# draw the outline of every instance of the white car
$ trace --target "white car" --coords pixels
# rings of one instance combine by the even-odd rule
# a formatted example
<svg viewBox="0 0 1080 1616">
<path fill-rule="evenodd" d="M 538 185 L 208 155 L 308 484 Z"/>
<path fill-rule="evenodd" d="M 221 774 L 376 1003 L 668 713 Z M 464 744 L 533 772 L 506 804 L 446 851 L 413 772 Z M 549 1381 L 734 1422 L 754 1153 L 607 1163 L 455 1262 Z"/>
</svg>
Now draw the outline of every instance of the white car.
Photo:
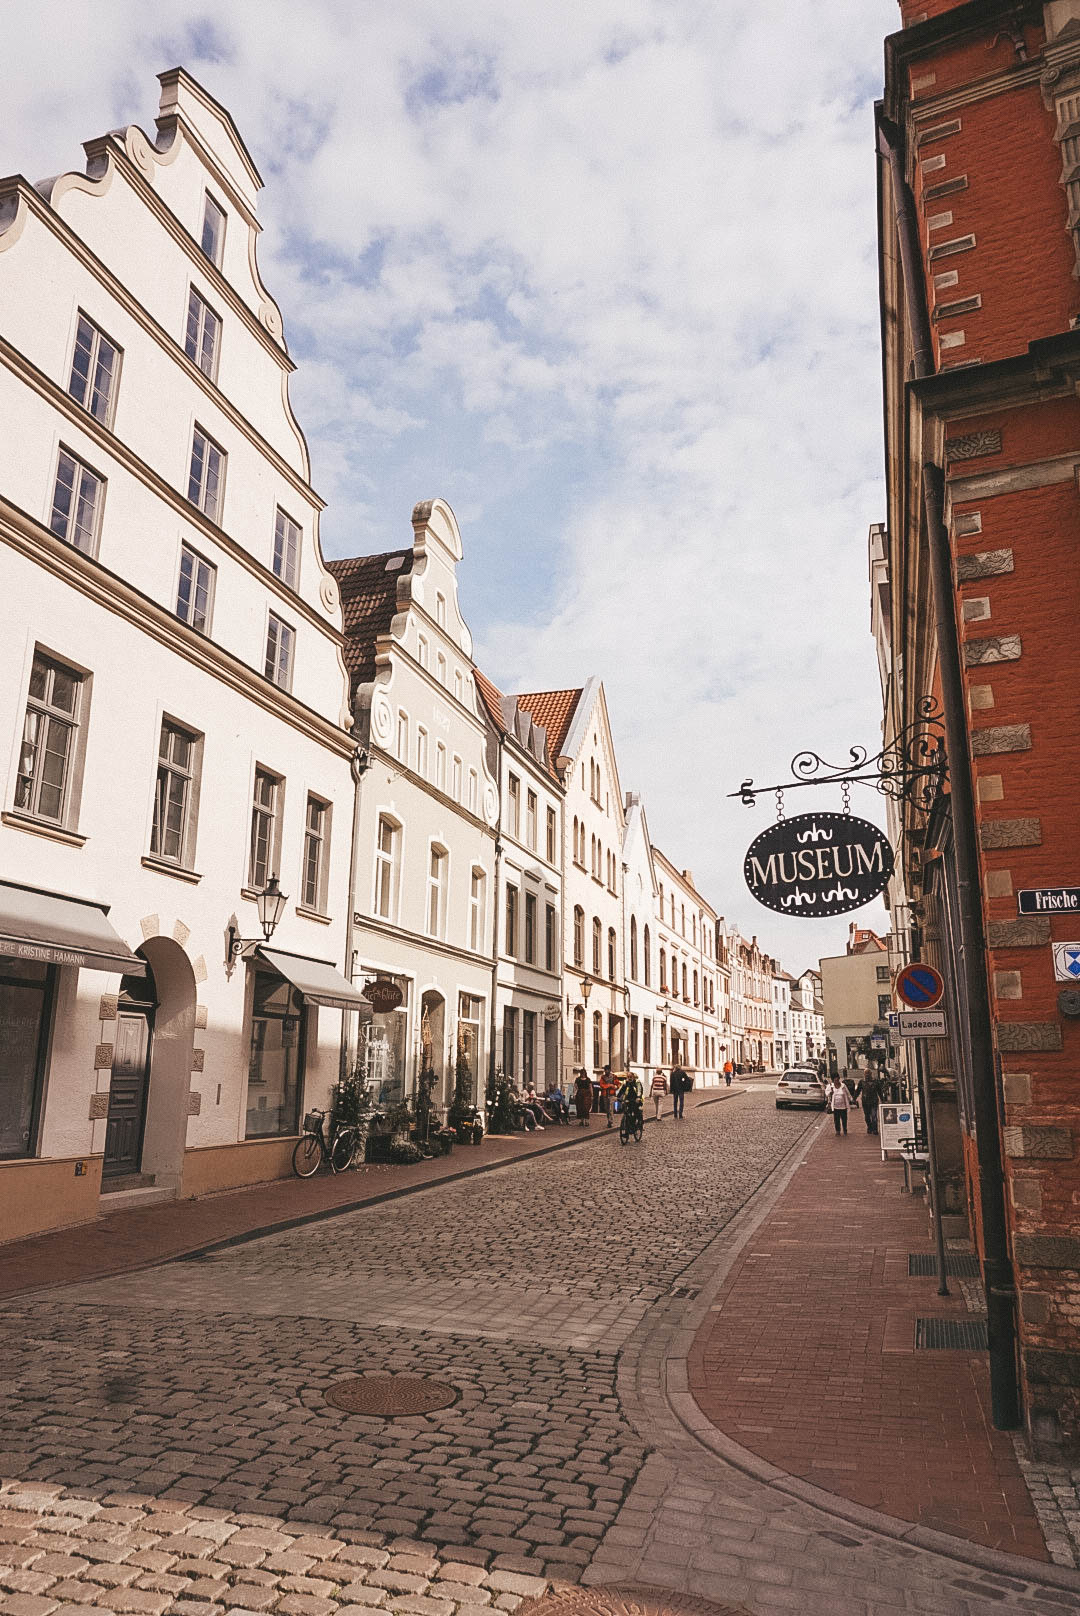
<svg viewBox="0 0 1080 1616">
<path fill-rule="evenodd" d="M 785 1070 L 776 1086 L 775 1095 L 776 1109 L 783 1109 L 797 1107 L 807 1107 L 825 1111 L 827 1104 L 825 1085 L 813 1069 L 796 1067 Z"/>
</svg>

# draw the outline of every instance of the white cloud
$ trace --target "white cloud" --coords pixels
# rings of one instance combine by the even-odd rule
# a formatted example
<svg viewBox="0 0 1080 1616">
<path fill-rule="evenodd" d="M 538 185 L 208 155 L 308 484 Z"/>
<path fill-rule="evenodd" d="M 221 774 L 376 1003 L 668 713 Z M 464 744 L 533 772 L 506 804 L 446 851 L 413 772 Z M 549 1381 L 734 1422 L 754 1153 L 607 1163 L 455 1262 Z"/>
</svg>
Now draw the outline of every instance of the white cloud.
<svg viewBox="0 0 1080 1616">
<path fill-rule="evenodd" d="M 404 543 L 414 499 L 441 492 L 457 509 L 467 549 L 461 590 L 487 670 L 506 687 L 568 684 L 599 671 L 609 692 L 624 783 L 644 793 L 654 834 L 722 909 L 797 965 L 846 931 L 768 916 L 742 889 L 741 853 L 766 816 L 724 798 L 745 774 L 775 779 L 804 743 L 842 759 L 850 742 L 874 743 L 878 710 L 868 629 L 865 530 L 882 512 L 872 100 L 879 83 L 882 35 L 898 24 L 894 0 L 820 0 L 812 9 L 770 0 L 589 0 L 510 8 L 501 0 L 389 0 L 192 4 L 102 0 L 90 11 L 52 2 L 22 9 L 0 72 L 6 114 L 4 166 L 37 175 L 75 164 L 79 141 L 126 120 L 153 127 L 153 73 L 179 59 L 232 111 L 267 179 L 261 261 L 301 365 L 292 394 L 311 445 L 315 483 L 332 501 L 322 529 L 332 550 Z"/>
</svg>

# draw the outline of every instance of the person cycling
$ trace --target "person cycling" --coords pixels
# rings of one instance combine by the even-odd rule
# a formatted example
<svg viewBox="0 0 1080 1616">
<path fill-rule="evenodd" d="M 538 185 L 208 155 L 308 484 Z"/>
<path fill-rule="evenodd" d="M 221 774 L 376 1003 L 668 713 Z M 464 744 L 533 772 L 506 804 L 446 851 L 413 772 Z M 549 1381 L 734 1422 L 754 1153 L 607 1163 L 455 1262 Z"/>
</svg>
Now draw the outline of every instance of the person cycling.
<svg viewBox="0 0 1080 1616">
<path fill-rule="evenodd" d="M 643 1091 L 641 1082 L 633 1072 L 627 1074 L 618 1091 L 617 1097 L 622 1110 L 628 1117 L 633 1128 L 640 1126 L 643 1121 Z"/>
</svg>

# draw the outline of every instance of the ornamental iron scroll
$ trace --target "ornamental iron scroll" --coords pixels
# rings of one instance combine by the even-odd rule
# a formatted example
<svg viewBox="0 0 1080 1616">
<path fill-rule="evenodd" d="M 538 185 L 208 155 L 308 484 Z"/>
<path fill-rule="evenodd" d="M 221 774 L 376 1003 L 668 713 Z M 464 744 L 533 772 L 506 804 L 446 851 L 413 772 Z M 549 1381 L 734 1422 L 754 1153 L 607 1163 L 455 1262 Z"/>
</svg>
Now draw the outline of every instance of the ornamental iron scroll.
<svg viewBox="0 0 1080 1616">
<path fill-rule="evenodd" d="M 784 792 L 801 786 L 842 785 L 845 813 L 848 809 L 850 785 L 863 784 L 896 801 L 904 800 L 921 813 L 930 813 L 948 777 L 943 713 L 933 697 L 919 701 L 916 717 L 896 735 L 891 743 L 872 757 L 864 747 L 850 747 L 848 765 L 832 765 L 815 752 L 806 749 L 796 754 L 791 763 L 791 780 L 757 787 L 751 777 L 743 781 L 737 791 L 728 794 L 753 807 L 759 795 L 775 793 L 781 802 Z"/>
</svg>

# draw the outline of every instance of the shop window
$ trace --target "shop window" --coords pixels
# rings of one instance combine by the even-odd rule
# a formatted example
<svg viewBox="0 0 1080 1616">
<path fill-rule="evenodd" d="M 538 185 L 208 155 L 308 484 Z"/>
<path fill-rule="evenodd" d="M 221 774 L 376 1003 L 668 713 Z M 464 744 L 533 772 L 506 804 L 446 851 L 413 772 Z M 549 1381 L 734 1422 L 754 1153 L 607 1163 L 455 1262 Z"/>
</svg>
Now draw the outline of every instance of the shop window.
<svg viewBox="0 0 1080 1616">
<path fill-rule="evenodd" d="M 298 1132 L 300 1098 L 303 1080 L 307 1011 L 300 993 L 279 975 L 257 968 L 254 973 L 245 1137 L 254 1138 L 289 1136 Z"/>
<path fill-rule="evenodd" d="M 400 976 L 388 976 L 403 992 L 403 1003 L 398 1009 L 387 1012 L 376 1012 L 365 1004 L 360 1007 L 357 1052 L 357 1065 L 366 1087 L 370 1089 L 376 1106 L 382 1110 L 402 1100 L 405 1093 L 406 1059 L 408 1043 L 409 980 Z M 365 972 L 387 979 L 387 973 L 381 970 L 375 971 L 369 965 Z"/>
<path fill-rule="evenodd" d="M 504 1011 L 503 1032 L 503 1072 L 511 1080 L 516 1076 L 518 1011 L 512 1007 L 506 1007 Z"/>
<path fill-rule="evenodd" d="M 0 1063 L 0 1160 L 30 1156 L 35 1154 L 56 968 L 0 955 L 0 1035 L 3 1047 L 3 1059 Z"/>
<path fill-rule="evenodd" d="M 522 1088 L 527 1089 L 533 1086 L 535 1081 L 536 1013 L 525 1009 L 522 1014 L 522 1045 L 521 1078 Z"/>
</svg>

